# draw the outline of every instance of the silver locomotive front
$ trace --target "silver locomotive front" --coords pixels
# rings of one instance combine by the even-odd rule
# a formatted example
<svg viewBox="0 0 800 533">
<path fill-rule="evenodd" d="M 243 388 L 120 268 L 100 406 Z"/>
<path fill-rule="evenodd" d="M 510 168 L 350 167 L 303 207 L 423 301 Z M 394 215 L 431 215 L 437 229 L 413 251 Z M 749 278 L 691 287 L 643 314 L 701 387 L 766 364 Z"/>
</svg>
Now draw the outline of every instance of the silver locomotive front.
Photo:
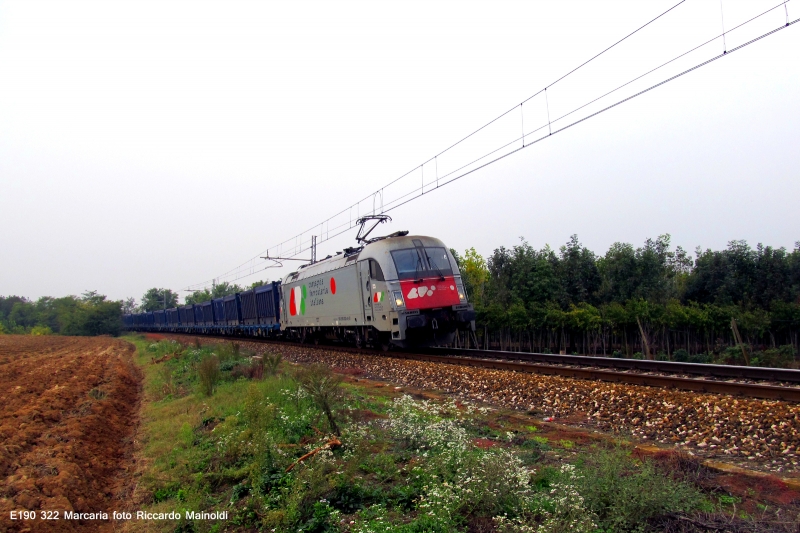
<svg viewBox="0 0 800 533">
<path fill-rule="evenodd" d="M 392 344 L 403 347 L 444 345 L 453 341 L 456 330 L 474 329 L 475 312 L 469 303 L 455 260 L 440 239 L 422 236 L 391 236 L 370 243 L 359 249 L 351 249 L 287 275 L 281 283 L 281 329 L 290 337 L 308 341 L 324 339 L 387 347 Z"/>
</svg>

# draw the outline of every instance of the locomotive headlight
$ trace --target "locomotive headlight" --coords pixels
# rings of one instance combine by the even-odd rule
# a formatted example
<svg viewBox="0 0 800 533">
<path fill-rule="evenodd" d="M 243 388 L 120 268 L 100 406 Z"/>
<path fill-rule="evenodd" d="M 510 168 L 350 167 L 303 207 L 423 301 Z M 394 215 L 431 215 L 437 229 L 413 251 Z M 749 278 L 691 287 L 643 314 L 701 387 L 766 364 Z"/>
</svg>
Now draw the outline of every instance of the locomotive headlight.
<svg viewBox="0 0 800 533">
<path fill-rule="evenodd" d="M 396 307 L 403 307 L 404 305 L 404 300 L 401 291 L 393 291 L 393 294 L 395 299 L 395 303 Z"/>
<path fill-rule="evenodd" d="M 467 301 L 466 300 L 466 292 L 462 284 L 458 282 L 457 287 L 457 288 L 459 299 L 462 303 Z"/>
</svg>

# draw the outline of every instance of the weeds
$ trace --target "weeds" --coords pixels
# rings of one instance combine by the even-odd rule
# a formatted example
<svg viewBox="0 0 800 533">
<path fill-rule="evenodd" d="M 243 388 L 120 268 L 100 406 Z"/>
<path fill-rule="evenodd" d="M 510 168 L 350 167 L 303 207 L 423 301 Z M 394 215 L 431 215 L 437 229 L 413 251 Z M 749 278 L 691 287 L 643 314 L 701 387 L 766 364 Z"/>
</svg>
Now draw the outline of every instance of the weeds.
<svg viewBox="0 0 800 533">
<path fill-rule="evenodd" d="M 180 357 L 184 350 L 183 345 L 173 340 L 162 340 L 156 343 L 153 343 L 147 346 L 147 351 L 152 354 L 151 362 L 156 363 L 161 363 L 169 359 Z"/>
<path fill-rule="evenodd" d="M 236 379 L 238 378 L 242 378 L 254 380 L 261 380 L 264 376 L 264 365 L 262 360 L 254 358 L 249 364 L 240 363 L 233 367 L 231 372 L 231 376 Z"/>
<path fill-rule="evenodd" d="M 241 361 L 233 359 L 229 359 L 220 361 L 220 372 L 230 372 L 236 368 L 242 365 Z"/>
<path fill-rule="evenodd" d="M 342 400 L 344 392 L 341 386 L 342 378 L 332 373 L 326 365 L 318 364 L 313 364 L 299 368 L 294 374 L 294 378 L 302 389 L 308 394 L 316 406 L 320 409 L 327 419 L 331 431 L 338 436 L 342 435 L 333 412 L 338 403 Z"/>
<path fill-rule="evenodd" d="M 162 387 L 162 392 L 164 396 L 167 396 L 175 394 L 176 388 L 173 382 L 173 369 L 169 366 L 165 365 L 160 367 L 159 374 L 163 382 Z"/>
<path fill-rule="evenodd" d="M 620 447 L 610 449 L 598 448 L 580 455 L 577 467 L 582 476 L 577 484 L 578 491 L 586 498 L 587 507 L 597 515 L 599 524 L 604 530 L 623 531 L 644 531 L 646 521 L 654 517 L 671 512 L 686 512 L 698 508 L 704 499 L 701 493 L 690 484 L 669 479 L 659 474 L 651 460 L 638 461 L 626 450 Z"/>
<path fill-rule="evenodd" d="M 240 359 L 240 345 L 237 343 L 229 343 L 225 342 L 216 345 L 214 350 L 221 364 L 224 364 L 229 361 L 235 361 Z"/>
<path fill-rule="evenodd" d="M 96 400 L 101 400 L 105 398 L 107 393 L 103 391 L 96 388 L 92 388 L 88 393 L 90 397 Z"/>
<path fill-rule="evenodd" d="M 595 515 L 586 509 L 585 501 L 576 488 L 576 484 L 582 480 L 582 476 L 577 473 L 574 465 L 566 464 L 559 469 L 556 480 L 547 492 L 537 494 L 532 500 L 528 511 L 510 519 L 506 514 L 493 518 L 499 533 L 572 533 L 588 533 L 598 531 Z"/>
<path fill-rule="evenodd" d="M 220 367 L 219 360 L 216 356 L 213 355 L 203 358 L 198 366 L 198 376 L 202 392 L 207 396 L 213 395 L 220 378 Z"/>
<path fill-rule="evenodd" d="M 355 384 L 346 396 L 340 378 L 320 364 L 299 368 L 290 376 L 277 373 L 281 355 L 270 353 L 250 361 L 237 357 L 235 349 L 217 345 L 188 349 L 158 366 L 144 365 L 156 387 L 197 388 L 198 395 L 160 397 L 146 406 L 148 469 L 141 482 L 150 510 L 183 507 L 204 510 L 231 509 L 230 521 L 206 525 L 204 530 L 378 533 L 464 532 L 636 532 L 676 518 L 699 519 L 692 511 L 706 501 L 692 483 L 703 481 L 703 473 L 687 462 L 678 477 L 666 477 L 648 461 L 638 460 L 622 448 L 581 450 L 581 443 L 552 436 L 552 443 L 533 426 L 519 429 L 502 424 L 487 410 L 455 402 L 418 401 L 408 395 L 394 399 Z M 578 455 L 574 465 L 553 460 L 564 448 Z M 719 498 L 719 508 L 729 512 L 741 507 Z M 139 361 L 144 363 L 158 351 L 143 347 Z M 336 416 L 341 412 L 371 414 L 367 416 Z"/>
<path fill-rule="evenodd" d="M 37 336 L 41 336 L 52 335 L 53 333 L 50 327 L 38 325 L 31 328 L 30 335 Z"/>
<path fill-rule="evenodd" d="M 278 369 L 282 360 L 282 355 L 278 353 L 268 353 L 263 354 L 262 359 L 265 374 L 269 376 L 273 376 L 277 374 Z"/>
</svg>

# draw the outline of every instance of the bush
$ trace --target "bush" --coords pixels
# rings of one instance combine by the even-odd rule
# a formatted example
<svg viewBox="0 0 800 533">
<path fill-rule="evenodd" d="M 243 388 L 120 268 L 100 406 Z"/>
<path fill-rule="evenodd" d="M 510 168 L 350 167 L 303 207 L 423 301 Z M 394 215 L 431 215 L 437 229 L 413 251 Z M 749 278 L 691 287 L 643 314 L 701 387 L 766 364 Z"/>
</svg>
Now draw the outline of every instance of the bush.
<svg viewBox="0 0 800 533">
<path fill-rule="evenodd" d="M 331 431 L 337 435 L 341 434 L 333 413 L 335 407 L 341 400 L 343 396 L 343 390 L 341 386 L 342 378 L 331 371 L 325 364 L 312 364 L 299 368 L 294 375 L 294 379 L 298 384 L 310 397 L 316 406 L 321 410 L 328 420 Z"/>
<path fill-rule="evenodd" d="M 673 357 L 674 361 L 679 362 L 688 362 L 689 360 L 689 354 L 687 350 L 683 349 L 678 349 L 673 353 Z"/>
<path fill-rule="evenodd" d="M 220 377 L 220 370 L 219 359 L 214 355 L 203 358 L 198 366 L 198 375 L 202 391 L 208 396 L 212 396 Z"/>
<path fill-rule="evenodd" d="M 178 357 L 183 353 L 184 348 L 181 344 L 174 340 L 162 340 L 158 342 L 148 345 L 147 351 L 152 353 L 153 359 L 171 358 Z"/>
<path fill-rule="evenodd" d="M 31 328 L 30 334 L 34 336 L 41 336 L 52 335 L 53 332 L 50 327 L 38 325 Z"/>
<path fill-rule="evenodd" d="M 163 382 L 162 387 L 162 392 L 164 396 L 172 395 L 176 393 L 176 388 L 173 381 L 173 370 L 165 364 L 160 367 L 159 374 Z"/>
<path fill-rule="evenodd" d="M 261 380 L 264 376 L 264 365 L 262 360 L 255 359 L 248 364 L 238 362 L 231 372 L 232 377 L 236 378 L 243 377 L 247 379 L 252 379 Z"/>
<path fill-rule="evenodd" d="M 693 354 L 688 357 L 688 362 L 692 363 L 705 364 L 710 363 L 713 359 L 711 355 L 704 353 L 699 354 Z"/>
<path fill-rule="evenodd" d="M 534 436 L 533 438 L 527 439 L 520 444 L 521 450 L 519 454 L 520 458 L 527 463 L 534 463 L 540 459 L 544 453 L 550 449 L 547 437 Z"/>
<path fill-rule="evenodd" d="M 330 497 L 330 504 L 336 509 L 344 513 L 351 514 L 360 510 L 383 499 L 384 495 L 382 489 L 377 487 L 372 488 L 365 486 L 361 483 L 357 482 L 341 477 L 337 482 Z"/>
<path fill-rule="evenodd" d="M 264 365 L 263 360 L 255 360 L 251 362 L 248 370 L 250 379 L 254 379 L 259 380 L 263 379 L 264 375 Z"/>
<path fill-rule="evenodd" d="M 751 365 L 756 366 L 776 368 L 790 368 L 794 360 L 794 351 L 792 345 L 787 345 L 774 349 L 768 349 L 763 351 L 755 352 L 751 360 Z"/>
<path fill-rule="evenodd" d="M 336 524 L 338 520 L 339 514 L 324 500 L 320 500 L 313 504 L 311 517 L 297 529 L 298 533 L 337 533 L 339 529 Z"/>
<path fill-rule="evenodd" d="M 220 372 L 229 372 L 233 370 L 238 367 L 242 366 L 242 362 L 237 360 L 231 359 L 226 360 L 221 360 L 220 367 Z"/>
<path fill-rule="evenodd" d="M 213 348 L 221 364 L 224 364 L 232 361 L 236 362 L 243 357 L 242 351 L 239 343 L 222 342 L 218 344 Z"/>
<path fill-rule="evenodd" d="M 547 486 L 547 490 L 537 495 L 532 499 L 530 508 L 520 516 L 509 517 L 505 514 L 501 516 L 495 516 L 493 520 L 499 533 L 592 533 L 606 530 L 597 528 L 596 516 L 586 506 L 586 501 L 575 487 L 583 480 L 581 474 L 577 473 L 574 465 L 563 464 L 558 471 L 552 471 L 552 477 Z"/>
<path fill-rule="evenodd" d="M 380 423 L 402 449 L 420 452 L 424 462 L 412 468 L 409 486 L 418 492 L 411 497 L 420 516 L 430 521 L 411 530 L 413 523 L 398 525 L 382 506 L 373 506 L 359 513 L 359 525 L 353 530 L 363 532 L 392 531 L 460 531 L 466 516 L 488 521 L 494 518 L 499 531 L 576 531 L 588 533 L 595 530 L 593 514 L 583 507 L 583 501 L 572 485 L 573 471 L 564 470 L 562 478 L 555 479 L 544 490 L 539 490 L 522 458 L 512 451 L 497 447 L 486 450 L 472 446 L 461 419 L 464 413 L 453 404 L 440 405 L 427 401 L 416 401 L 408 395 L 394 400 L 388 411 L 390 417 Z M 530 441 L 538 448 L 545 439 L 541 438 Z M 536 529 L 536 524 L 543 522 L 549 524 L 543 529 Z M 369 466 L 373 466 L 377 460 L 369 459 Z"/>
<path fill-rule="evenodd" d="M 673 360 L 677 362 L 681 362 L 698 363 L 702 364 L 711 362 L 711 358 L 706 354 L 696 354 L 690 355 L 688 351 L 684 349 L 677 349 L 673 354 Z M 741 352 L 739 352 L 739 356 L 741 357 Z"/>
<path fill-rule="evenodd" d="M 585 452 L 580 456 L 577 467 L 580 474 L 575 483 L 580 494 L 584 497 L 586 505 L 597 517 L 600 529 L 618 532 L 629 531 L 645 531 L 648 519 L 669 513 L 686 512 L 697 508 L 703 501 L 702 494 L 690 484 L 670 479 L 660 474 L 650 460 L 640 462 L 632 458 L 629 452 L 621 448 L 606 449 L 598 448 L 592 453 Z"/>
<path fill-rule="evenodd" d="M 743 355 L 741 346 L 726 347 L 718 357 L 717 363 L 731 365 L 746 366 L 746 362 Z"/>
<path fill-rule="evenodd" d="M 276 375 L 279 366 L 282 360 L 282 355 L 277 353 L 276 354 L 270 353 L 265 353 L 262 358 L 263 365 L 264 371 L 267 375 L 272 376 Z"/>
<path fill-rule="evenodd" d="M 238 358 L 234 356 L 233 350 L 230 343 L 224 342 L 216 345 L 214 351 L 219 361 L 223 365 L 228 362 Z"/>
</svg>

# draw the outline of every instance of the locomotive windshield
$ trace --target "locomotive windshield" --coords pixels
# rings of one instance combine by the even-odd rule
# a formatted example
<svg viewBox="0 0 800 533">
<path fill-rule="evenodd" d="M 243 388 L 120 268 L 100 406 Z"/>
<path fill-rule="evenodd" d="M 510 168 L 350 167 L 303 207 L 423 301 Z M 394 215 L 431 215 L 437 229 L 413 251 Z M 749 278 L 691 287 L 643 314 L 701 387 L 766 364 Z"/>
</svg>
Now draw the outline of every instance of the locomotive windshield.
<svg viewBox="0 0 800 533">
<path fill-rule="evenodd" d="M 427 269 L 418 248 L 411 248 L 411 249 L 397 250 L 391 252 L 395 265 L 399 279 L 414 278 L 416 273 Z"/>
<path fill-rule="evenodd" d="M 452 274 L 452 272 L 445 248 L 439 247 L 426 247 L 425 250 L 427 258 L 430 268 L 438 273 L 445 274 L 446 270 L 448 274 Z"/>
<path fill-rule="evenodd" d="M 398 275 L 398 279 L 417 279 L 427 277 L 453 275 L 452 269 L 445 249 L 441 247 L 419 247 L 392 251 L 391 253 Z"/>
</svg>

